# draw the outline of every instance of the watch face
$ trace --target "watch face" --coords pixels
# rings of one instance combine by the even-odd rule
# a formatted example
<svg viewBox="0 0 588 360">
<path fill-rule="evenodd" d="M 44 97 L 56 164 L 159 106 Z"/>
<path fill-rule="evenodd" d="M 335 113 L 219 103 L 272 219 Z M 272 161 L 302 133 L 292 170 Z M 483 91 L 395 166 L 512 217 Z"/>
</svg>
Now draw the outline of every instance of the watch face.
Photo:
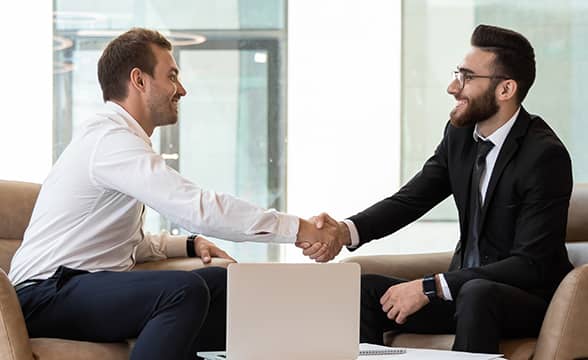
<svg viewBox="0 0 588 360">
<path fill-rule="evenodd" d="M 432 277 L 425 277 L 423 280 L 423 291 L 426 296 L 431 300 L 435 298 L 436 296 L 436 287 L 435 278 L 431 276 Z"/>
</svg>

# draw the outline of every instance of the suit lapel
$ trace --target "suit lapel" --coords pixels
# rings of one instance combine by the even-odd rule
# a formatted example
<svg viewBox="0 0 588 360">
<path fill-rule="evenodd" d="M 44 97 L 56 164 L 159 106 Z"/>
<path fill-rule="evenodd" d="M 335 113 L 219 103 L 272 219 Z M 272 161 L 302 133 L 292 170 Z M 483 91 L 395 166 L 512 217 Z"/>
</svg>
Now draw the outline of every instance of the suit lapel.
<svg viewBox="0 0 588 360">
<path fill-rule="evenodd" d="M 480 231 L 483 228 L 486 216 L 486 210 L 492 200 L 493 194 L 505 168 L 517 151 L 519 147 L 521 138 L 525 135 L 530 124 L 530 116 L 522 106 L 519 114 L 500 151 L 491 175 L 483 207 L 481 212 Z"/>
</svg>

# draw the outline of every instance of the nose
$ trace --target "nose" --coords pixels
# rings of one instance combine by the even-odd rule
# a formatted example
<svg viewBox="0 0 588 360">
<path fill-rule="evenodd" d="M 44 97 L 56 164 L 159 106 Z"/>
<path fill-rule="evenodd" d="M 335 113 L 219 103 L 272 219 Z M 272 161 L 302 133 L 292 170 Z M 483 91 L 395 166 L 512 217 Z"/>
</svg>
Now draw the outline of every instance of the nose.
<svg viewBox="0 0 588 360">
<path fill-rule="evenodd" d="M 181 83 L 181 82 L 178 81 L 177 86 L 177 94 L 183 97 L 184 96 L 188 93 L 187 92 L 186 90 Z"/>
<path fill-rule="evenodd" d="M 452 79 L 447 88 L 447 93 L 451 95 L 453 95 L 457 94 L 461 91 L 459 81 L 456 79 Z"/>
</svg>

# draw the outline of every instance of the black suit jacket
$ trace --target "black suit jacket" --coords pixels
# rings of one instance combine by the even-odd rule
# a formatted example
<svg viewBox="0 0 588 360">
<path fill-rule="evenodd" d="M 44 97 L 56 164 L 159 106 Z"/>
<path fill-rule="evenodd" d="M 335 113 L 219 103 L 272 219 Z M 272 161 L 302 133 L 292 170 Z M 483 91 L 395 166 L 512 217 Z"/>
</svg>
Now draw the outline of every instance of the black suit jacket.
<svg viewBox="0 0 588 360">
<path fill-rule="evenodd" d="M 468 211 L 472 170 L 476 154 L 473 127 L 457 128 L 448 123 L 442 140 L 434 154 L 414 177 L 394 195 L 379 202 L 350 218 L 357 227 L 360 238 L 360 245 L 392 233 L 417 219 L 448 196 L 453 195 L 458 210 L 461 235 L 448 272 L 444 274 L 453 297 L 457 296 L 462 285 L 470 279 L 481 278 L 509 284 L 549 299 L 561 280 L 572 268 L 564 245 L 569 202 L 572 186 L 571 162 L 568 152 L 552 130 L 540 117 L 529 114 L 522 108 L 501 149 L 492 172 L 481 216 L 479 241 L 480 267 L 461 269 L 468 227 Z"/>
</svg>

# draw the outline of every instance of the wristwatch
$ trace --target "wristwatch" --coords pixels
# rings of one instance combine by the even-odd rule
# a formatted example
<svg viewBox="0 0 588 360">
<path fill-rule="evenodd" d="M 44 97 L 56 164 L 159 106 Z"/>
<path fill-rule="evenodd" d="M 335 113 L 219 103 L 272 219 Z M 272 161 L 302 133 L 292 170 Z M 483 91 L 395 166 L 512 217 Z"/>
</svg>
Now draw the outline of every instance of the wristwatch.
<svg viewBox="0 0 588 360">
<path fill-rule="evenodd" d="M 428 275 L 423 278 L 423 291 L 430 301 L 431 301 L 436 298 L 437 298 L 437 291 L 436 284 L 435 275 Z"/>
<path fill-rule="evenodd" d="M 198 234 L 192 234 L 187 237 L 186 245 L 186 249 L 188 257 L 197 257 L 197 253 L 196 255 L 194 244 L 195 240 L 198 236 Z"/>
</svg>

